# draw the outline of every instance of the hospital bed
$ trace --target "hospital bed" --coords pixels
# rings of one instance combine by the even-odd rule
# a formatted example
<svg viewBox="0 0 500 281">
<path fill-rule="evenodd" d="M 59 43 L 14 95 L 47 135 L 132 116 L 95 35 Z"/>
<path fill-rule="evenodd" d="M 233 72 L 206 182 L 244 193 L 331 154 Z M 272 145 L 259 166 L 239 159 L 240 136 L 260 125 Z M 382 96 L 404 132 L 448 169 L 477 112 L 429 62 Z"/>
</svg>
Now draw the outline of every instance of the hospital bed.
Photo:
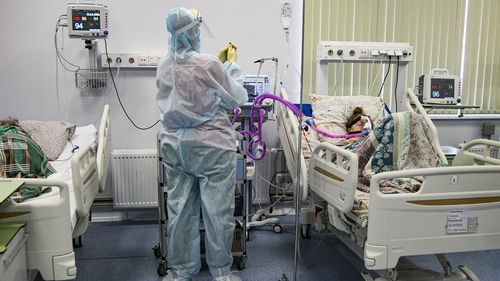
<svg viewBox="0 0 500 281">
<path fill-rule="evenodd" d="M 353 212 L 357 194 L 358 174 L 358 156 L 354 153 L 336 145 L 324 142 L 314 145 L 311 154 L 303 153 L 297 158 L 298 136 L 305 133 L 298 130 L 298 119 L 285 107 L 278 104 L 277 109 L 280 139 L 286 156 L 288 168 L 296 182 L 297 165 L 301 167 L 300 183 L 302 199 L 313 201 L 312 206 L 322 206 L 324 211 L 312 217 L 318 230 L 325 226 L 335 232 L 338 238 L 362 258 L 367 269 L 376 271 L 383 276 L 379 280 L 479 280 L 467 267 L 459 267 L 460 271 L 454 272 L 444 254 L 456 252 L 477 251 L 500 248 L 500 225 L 497 220 L 500 215 L 500 161 L 490 156 L 489 151 L 500 149 L 500 142 L 485 140 L 474 140 L 463 146 L 454 159 L 452 167 L 423 168 L 379 173 L 372 177 L 369 186 L 367 216 L 363 219 Z M 424 179 L 419 190 L 413 193 L 385 194 L 380 191 L 380 183 L 384 180 L 415 177 L 418 176 Z M 410 88 L 405 93 L 406 109 L 421 114 L 432 131 L 432 145 L 442 163 L 447 161 L 438 143 L 437 130 Z M 403 257 L 435 254 L 443 268 L 444 273 L 431 272 L 414 266 Z M 483 154 L 470 153 L 470 148 L 480 145 L 483 149 Z M 304 224 L 307 217 L 311 218 L 311 212 L 303 212 L 305 218 L 300 219 Z M 286 90 L 282 89 L 280 93 L 281 97 L 288 99 Z M 369 274 L 363 274 L 364 280 L 373 280 Z"/>
<path fill-rule="evenodd" d="M 98 191 L 103 192 L 105 185 L 108 166 L 110 145 L 110 124 L 109 105 L 106 105 L 103 110 L 101 122 L 98 130 L 92 125 L 77 127 L 73 137 L 57 160 L 50 162 L 57 172 L 45 179 L 0 179 L 0 181 L 22 181 L 26 185 L 45 187 L 51 187 L 51 191 L 34 198 L 18 203 L 12 200 L 0 206 L 1 222 L 18 221 L 26 222 L 27 242 L 27 265 L 32 279 L 40 272 L 44 280 L 66 280 L 76 278 L 76 268 L 72 240 L 81 242 L 81 237 L 85 232 L 89 223 L 90 209 Z M 75 144 L 80 148 L 75 150 Z"/>
</svg>

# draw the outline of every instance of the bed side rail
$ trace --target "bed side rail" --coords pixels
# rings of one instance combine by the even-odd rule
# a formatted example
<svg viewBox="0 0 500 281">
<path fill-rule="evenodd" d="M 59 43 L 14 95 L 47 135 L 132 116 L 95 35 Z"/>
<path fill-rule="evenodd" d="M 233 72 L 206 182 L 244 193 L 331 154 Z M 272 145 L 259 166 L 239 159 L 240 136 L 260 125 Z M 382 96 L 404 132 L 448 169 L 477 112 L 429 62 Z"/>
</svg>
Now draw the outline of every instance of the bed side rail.
<svg viewBox="0 0 500 281">
<path fill-rule="evenodd" d="M 60 189 L 59 198 L 65 200 L 69 203 L 69 188 L 66 182 L 59 180 L 43 178 L 0 178 L 0 182 L 22 182 L 26 185 L 41 187 L 55 187 Z M 23 202 L 19 203 L 12 202 L 13 204 L 18 205 L 24 204 L 24 202 L 30 202 L 38 198 L 33 198 Z"/>
<path fill-rule="evenodd" d="M 483 165 L 500 165 L 500 159 L 498 158 L 498 153 L 500 149 L 500 142 L 491 140 L 483 139 L 475 139 L 464 144 L 455 157 L 453 161 L 453 166 L 460 166 Z M 475 147 L 480 147 L 483 153 L 479 154 L 469 151 Z M 497 157 L 491 157 L 495 153 Z"/>
<path fill-rule="evenodd" d="M 280 140 L 283 147 L 286 159 L 286 164 L 294 182 L 297 183 L 296 175 L 297 167 L 300 162 L 301 169 L 300 180 L 300 184 L 302 192 L 302 200 L 306 200 L 308 196 L 308 186 L 307 167 L 301 148 L 299 150 L 301 153 L 299 158 L 297 160 L 298 139 L 301 135 L 301 131 L 299 131 L 299 124 L 295 115 L 286 107 L 280 103 L 276 103 L 278 118 L 278 125 Z M 288 101 L 288 96 L 285 89 L 281 87 L 280 96 Z"/>
<path fill-rule="evenodd" d="M 462 166 L 460 167 L 449 167 L 418 169 L 381 173 L 374 176 L 371 181 L 369 214 L 368 235 L 365 245 L 365 266 L 369 269 L 377 270 L 395 267 L 399 258 L 405 256 L 472 251 L 500 248 L 500 225 L 497 220 L 500 215 L 500 166 Z M 400 178 L 408 178 L 422 175 L 424 181 L 419 191 L 415 193 L 393 194 L 382 194 L 379 190 L 379 181 Z"/>
<path fill-rule="evenodd" d="M 99 127 L 98 136 L 97 162 L 98 169 L 99 183 L 99 192 L 103 192 L 105 190 L 109 164 L 111 144 L 111 136 L 110 111 L 110 107 L 106 104 L 103 111 L 101 122 Z"/>
<path fill-rule="evenodd" d="M 314 148 L 312 157 L 310 160 L 308 171 L 309 175 L 309 187 L 322 198 L 339 210 L 345 213 L 351 211 L 353 207 L 355 193 L 358 177 L 358 156 L 354 153 L 329 143 L 321 143 Z"/>
<path fill-rule="evenodd" d="M 82 218 L 88 215 L 91 206 L 95 198 L 99 188 L 99 181 L 98 168 L 96 158 L 96 151 L 94 146 L 89 146 L 79 151 L 71 159 L 72 180 L 75 199 L 75 205 L 76 212 L 79 218 Z"/>
</svg>

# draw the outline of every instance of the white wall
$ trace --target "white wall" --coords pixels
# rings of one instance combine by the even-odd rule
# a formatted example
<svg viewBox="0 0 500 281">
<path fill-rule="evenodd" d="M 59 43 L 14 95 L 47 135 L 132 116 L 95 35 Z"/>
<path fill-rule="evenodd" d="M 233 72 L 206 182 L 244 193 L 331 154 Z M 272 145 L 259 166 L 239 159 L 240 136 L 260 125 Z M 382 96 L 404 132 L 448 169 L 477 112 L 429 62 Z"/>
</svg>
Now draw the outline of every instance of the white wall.
<svg viewBox="0 0 500 281">
<path fill-rule="evenodd" d="M 74 74 L 65 71 L 59 66 L 58 85 L 59 99 L 56 94 L 56 59 L 54 45 L 54 32 L 58 17 L 65 13 L 66 1 L 26 1 L 6 0 L 0 12 L 0 34 L 2 38 L 2 51 L 0 55 L 0 119 L 9 116 L 20 119 L 65 120 L 82 125 L 96 122 L 104 103 L 110 103 L 112 112 L 112 149 L 155 148 L 155 135 L 160 129 L 160 125 L 149 131 L 139 131 L 130 124 L 119 106 L 114 92 L 110 86 L 104 94 L 83 94 L 74 86 Z M 238 61 L 247 74 L 255 74 L 258 66 L 252 61 L 264 57 L 279 57 L 281 80 L 292 92 L 299 93 L 300 76 L 292 71 L 286 71 L 284 65 L 289 64 L 300 71 L 301 51 L 301 22 L 302 12 L 301 1 L 291 0 L 294 10 L 289 49 L 280 23 L 280 0 L 235 1 L 231 0 L 205 1 L 185 0 L 159 1 L 105 0 L 100 2 L 109 6 L 110 35 L 108 41 L 108 52 L 149 53 L 166 53 L 168 42 L 168 34 L 165 27 L 165 16 L 170 8 L 181 6 L 198 8 L 215 36 L 214 40 L 202 33 L 202 52 L 215 54 L 230 41 L 239 45 Z M 159 116 L 155 101 L 156 90 L 155 81 L 155 70 L 139 70 L 121 69 L 117 83 L 122 101 L 132 119 L 141 126 L 151 125 Z M 82 40 L 68 38 L 65 31 L 58 34 L 59 45 L 64 47 L 62 53 L 70 61 L 84 67 L 88 56 Z M 273 65 L 269 62 L 264 65 L 263 73 L 273 77 Z M 104 50 L 104 41 L 98 40 L 100 51 Z"/>
<path fill-rule="evenodd" d="M 500 120 L 496 119 L 495 120 L 489 119 L 477 119 L 473 120 L 461 119 L 439 120 L 432 120 L 438 131 L 440 143 L 442 145 L 457 147 L 459 143 L 463 143 L 469 141 L 473 139 L 482 138 L 482 124 L 486 122 L 496 124 L 495 133 L 490 139 L 499 141 L 500 135 Z"/>
</svg>

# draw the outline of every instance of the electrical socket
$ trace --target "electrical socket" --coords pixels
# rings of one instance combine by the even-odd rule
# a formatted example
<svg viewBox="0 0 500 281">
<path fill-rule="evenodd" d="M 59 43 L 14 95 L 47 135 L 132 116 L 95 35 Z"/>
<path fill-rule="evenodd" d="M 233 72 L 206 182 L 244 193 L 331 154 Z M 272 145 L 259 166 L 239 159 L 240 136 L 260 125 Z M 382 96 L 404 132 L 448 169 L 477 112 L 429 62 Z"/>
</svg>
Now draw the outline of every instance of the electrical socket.
<svg viewBox="0 0 500 281">
<path fill-rule="evenodd" d="M 157 66 L 161 58 L 161 56 L 149 56 L 148 59 L 148 65 L 151 66 Z"/>
<path fill-rule="evenodd" d="M 361 50 L 360 51 L 359 57 L 361 58 L 362 57 L 370 57 L 370 53 L 369 50 L 363 49 Z"/>
<path fill-rule="evenodd" d="M 148 57 L 144 56 L 139 56 L 138 59 L 138 65 L 141 66 L 147 66 L 148 64 Z"/>
</svg>

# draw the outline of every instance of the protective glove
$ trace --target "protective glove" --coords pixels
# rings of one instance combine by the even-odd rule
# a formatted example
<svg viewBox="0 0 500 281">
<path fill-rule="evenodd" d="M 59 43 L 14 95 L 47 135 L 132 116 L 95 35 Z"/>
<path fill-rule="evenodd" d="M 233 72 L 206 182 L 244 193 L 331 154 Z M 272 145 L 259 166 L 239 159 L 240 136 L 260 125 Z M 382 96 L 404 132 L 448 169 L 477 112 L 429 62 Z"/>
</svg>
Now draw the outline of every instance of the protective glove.
<svg viewBox="0 0 500 281">
<path fill-rule="evenodd" d="M 229 61 L 231 63 L 236 63 L 237 57 L 237 46 L 234 44 L 230 43 L 222 49 L 220 51 L 218 54 L 218 58 L 220 59 L 222 63 L 225 63 L 227 61 Z"/>
</svg>

